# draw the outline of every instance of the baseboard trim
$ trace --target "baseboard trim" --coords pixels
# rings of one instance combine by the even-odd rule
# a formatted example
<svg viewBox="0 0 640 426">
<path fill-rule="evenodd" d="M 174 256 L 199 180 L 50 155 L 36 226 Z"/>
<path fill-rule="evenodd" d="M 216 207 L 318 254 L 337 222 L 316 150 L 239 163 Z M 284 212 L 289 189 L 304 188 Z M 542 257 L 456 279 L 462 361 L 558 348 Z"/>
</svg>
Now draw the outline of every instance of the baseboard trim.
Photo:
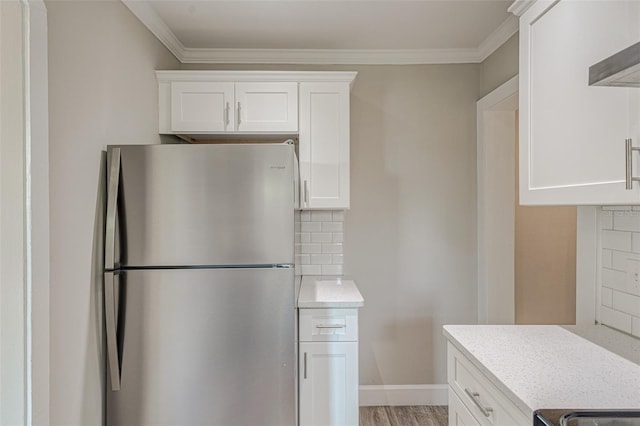
<svg viewBox="0 0 640 426">
<path fill-rule="evenodd" d="M 417 405 L 448 405 L 448 388 L 446 384 L 438 385 L 360 385 L 359 390 L 359 406 L 379 406 L 383 405 L 394 406 Z"/>
</svg>

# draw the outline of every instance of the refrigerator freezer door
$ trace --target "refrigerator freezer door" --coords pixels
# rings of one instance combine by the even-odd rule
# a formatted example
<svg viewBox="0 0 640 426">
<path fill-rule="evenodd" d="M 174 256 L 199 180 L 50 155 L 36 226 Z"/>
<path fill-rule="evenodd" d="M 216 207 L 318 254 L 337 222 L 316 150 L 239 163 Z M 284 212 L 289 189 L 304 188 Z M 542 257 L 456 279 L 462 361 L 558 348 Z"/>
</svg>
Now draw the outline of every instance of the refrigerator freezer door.
<svg viewBox="0 0 640 426">
<path fill-rule="evenodd" d="M 293 146 L 278 144 L 252 144 L 248 145 L 166 145 L 120 146 L 121 156 L 120 190 L 118 212 L 120 258 L 118 267 L 128 267 L 290 264 L 294 263 L 294 161 Z"/>
<path fill-rule="evenodd" d="M 121 359 L 121 389 L 113 392 L 107 384 L 107 426 L 195 425 L 230 426 L 269 425 L 278 426 L 295 425 L 295 383 L 294 294 L 293 269 L 237 269 L 133 270 L 120 274 L 119 330 Z"/>
</svg>

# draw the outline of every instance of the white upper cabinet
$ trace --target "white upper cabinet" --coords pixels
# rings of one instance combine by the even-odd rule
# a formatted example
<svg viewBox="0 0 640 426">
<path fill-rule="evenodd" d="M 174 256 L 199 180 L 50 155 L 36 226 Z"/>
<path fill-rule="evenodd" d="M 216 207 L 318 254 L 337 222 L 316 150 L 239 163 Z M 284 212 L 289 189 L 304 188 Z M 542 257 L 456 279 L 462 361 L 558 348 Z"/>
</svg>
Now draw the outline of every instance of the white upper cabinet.
<svg viewBox="0 0 640 426">
<path fill-rule="evenodd" d="M 235 122 L 234 97 L 234 83 L 200 82 L 172 82 L 170 86 L 170 129 L 175 132 L 187 132 L 191 131 L 202 132 L 223 132 L 232 130 Z"/>
<path fill-rule="evenodd" d="M 640 89 L 588 85 L 589 67 L 640 40 L 640 2 L 635 0 L 623 1 L 586 1 L 562 0 L 553 2 L 538 0 L 520 17 L 520 203 L 529 205 L 544 204 L 592 205 L 607 204 L 640 204 L 640 183 L 635 183 L 632 190 L 625 190 L 625 139 L 632 138 L 636 146 L 640 146 Z M 633 175 L 640 175 L 639 154 L 634 152 Z"/>
<path fill-rule="evenodd" d="M 229 132 L 252 133 L 258 132 L 275 133 L 294 133 L 298 131 L 298 84 L 294 82 L 239 82 L 199 81 L 170 81 L 168 85 L 169 100 L 163 94 L 163 85 L 160 86 L 160 127 L 161 133 L 224 133 Z M 168 123 L 162 123 L 168 112 L 170 119 Z M 163 101 L 167 103 L 164 107 L 167 111 L 163 111 Z"/>
<path fill-rule="evenodd" d="M 235 84 L 235 94 L 237 118 L 236 125 L 236 130 L 240 132 L 298 132 L 298 84 L 294 82 L 248 82 Z"/>
<path fill-rule="evenodd" d="M 349 209 L 349 139 L 349 83 L 330 83 L 320 82 L 318 83 L 300 83 L 300 118 L 299 151 L 301 194 L 301 208 L 306 209 Z"/>
<path fill-rule="evenodd" d="M 233 135 L 271 136 L 298 137 L 300 185 L 300 209 L 349 209 L 350 89 L 357 72 L 219 71 L 157 71 L 159 90 L 159 133 L 180 135 L 187 139 L 213 139 Z"/>
</svg>

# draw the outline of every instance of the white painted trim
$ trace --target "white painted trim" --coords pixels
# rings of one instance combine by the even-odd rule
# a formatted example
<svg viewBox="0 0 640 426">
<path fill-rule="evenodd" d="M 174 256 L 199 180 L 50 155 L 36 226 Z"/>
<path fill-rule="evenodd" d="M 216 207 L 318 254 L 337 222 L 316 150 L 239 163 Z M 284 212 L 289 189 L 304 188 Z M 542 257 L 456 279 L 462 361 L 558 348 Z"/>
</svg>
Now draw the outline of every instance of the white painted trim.
<svg viewBox="0 0 640 426">
<path fill-rule="evenodd" d="M 576 325 L 593 325 L 597 318 L 596 307 L 599 307 L 599 281 L 598 271 L 601 271 L 600 264 L 601 260 L 599 247 L 599 207 L 587 206 L 577 206 L 577 216 L 576 289 Z"/>
<path fill-rule="evenodd" d="M 185 54 L 185 47 L 156 12 L 149 2 L 137 0 L 121 0 L 139 20 L 159 39 L 176 58 L 182 62 Z"/>
<path fill-rule="evenodd" d="M 488 57 L 514 35 L 519 31 L 519 20 L 514 16 L 510 16 L 481 43 L 477 49 L 480 62 L 484 61 Z"/>
<path fill-rule="evenodd" d="M 509 12 L 518 17 L 525 13 L 533 4 L 536 0 L 515 0 L 512 5 L 508 8 L 508 12 Z"/>
<path fill-rule="evenodd" d="M 482 61 L 477 49 L 334 49 L 226 49 L 186 48 L 182 56 L 177 58 L 183 63 L 197 63 L 220 64 L 228 63 L 239 64 L 312 64 L 321 65 L 354 64 L 389 64 L 398 65 L 423 64 L 474 63 L 478 63 Z"/>
<path fill-rule="evenodd" d="M 500 294 L 508 296 L 514 294 L 514 280 L 497 283 L 489 279 L 489 269 L 498 265 L 489 265 L 491 256 L 490 250 L 494 247 L 489 243 L 492 239 L 485 225 L 487 204 L 485 200 L 486 188 L 484 188 L 487 171 L 485 154 L 489 143 L 514 143 L 515 135 L 515 129 L 511 141 L 504 140 L 487 140 L 487 132 L 501 120 L 495 120 L 495 113 L 513 112 L 513 123 L 515 127 L 515 112 L 518 108 L 518 76 L 515 76 L 477 102 L 477 239 L 477 254 L 478 298 L 477 302 L 478 312 L 478 323 L 482 324 L 491 323 L 513 323 L 515 319 L 515 301 L 513 297 L 506 297 L 497 303 L 493 295 Z M 503 268 L 512 270 L 501 270 L 503 276 L 513 275 L 513 262 L 504 262 Z M 503 233 L 505 239 L 514 240 L 514 229 L 505 229 Z"/>
<path fill-rule="evenodd" d="M 419 405 L 448 405 L 448 385 L 444 384 L 438 384 L 434 385 L 360 385 L 359 390 L 359 406 L 396 406 Z"/>
<path fill-rule="evenodd" d="M 313 64 L 317 65 L 362 64 L 390 64 L 395 65 L 428 64 L 480 63 L 518 31 L 518 20 L 511 15 L 476 48 L 434 49 L 234 49 L 212 48 L 189 48 L 184 46 L 158 14 L 150 3 L 137 0 L 121 0 L 129 9 L 173 54 L 182 63 L 233 64 Z"/>
<path fill-rule="evenodd" d="M 25 112 L 26 135 L 25 142 L 25 217 L 26 272 L 27 346 L 27 425 L 49 425 L 49 375 L 49 293 L 50 262 L 49 239 L 49 163 L 48 82 L 48 40 L 46 7 L 43 0 L 22 0 L 25 7 L 25 58 Z"/>
<path fill-rule="evenodd" d="M 249 82 L 253 81 L 268 82 L 342 82 L 352 84 L 357 75 L 357 72 L 327 71 L 315 72 L 317 71 L 222 71 L 200 70 L 196 71 L 184 70 L 171 70 L 167 71 L 156 71 L 156 75 L 159 83 L 167 83 L 179 81 L 189 81 L 187 82 L 200 81 L 233 82 Z"/>
</svg>

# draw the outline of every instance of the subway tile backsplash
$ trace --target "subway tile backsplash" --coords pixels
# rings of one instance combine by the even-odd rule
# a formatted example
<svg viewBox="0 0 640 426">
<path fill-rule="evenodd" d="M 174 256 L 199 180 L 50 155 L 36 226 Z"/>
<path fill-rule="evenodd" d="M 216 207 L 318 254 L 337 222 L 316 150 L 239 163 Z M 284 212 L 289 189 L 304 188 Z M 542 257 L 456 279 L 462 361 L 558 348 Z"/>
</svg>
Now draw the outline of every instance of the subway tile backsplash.
<svg viewBox="0 0 640 426">
<path fill-rule="evenodd" d="M 601 323 L 634 335 L 640 338 L 640 276 L 635 276 L 640 268 L 640 210 L 635 206 L 606 206 L 601 209 L 599 218 L 600 228 L 601 263 L 599 319 Z"/>
<path fill-rule="evenodd" d="M 295 266 L 297 275 L 342 275 L 344 260 L 343 248 L 344 234 L 344 211 L 324 210 L 326 211 L 296 211 L 295 234 Z"/>
</svg>

